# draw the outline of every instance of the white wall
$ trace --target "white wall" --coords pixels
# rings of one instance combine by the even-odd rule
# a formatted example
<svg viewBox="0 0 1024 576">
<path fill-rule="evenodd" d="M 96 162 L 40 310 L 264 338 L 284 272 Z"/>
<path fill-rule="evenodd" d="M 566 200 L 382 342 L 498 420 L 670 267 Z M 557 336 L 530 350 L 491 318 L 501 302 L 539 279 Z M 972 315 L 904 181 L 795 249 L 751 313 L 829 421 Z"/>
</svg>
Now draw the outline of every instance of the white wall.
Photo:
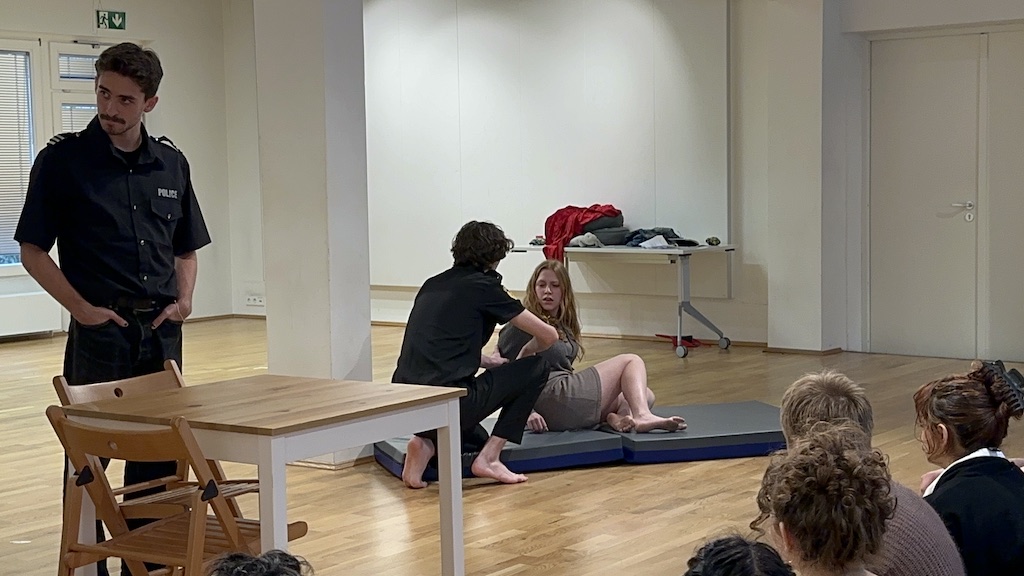
<svg viewBox="0 0 1024 576">
<path fill-rule="evenodd" d="M 263 315 L 266 307 L 247 305 L 246 296 L 265 296 L 262 236 L 262 200 L 260 189 L 258 138 L 257 130 L 255 50 L 253 0 L 224 0 L 224 46 L 227 140 L 227 190 L 230 198 L 231 294 L 231 313 Z"/>
<path fill-rule="evenodd" d="M 460 225 L 471 218 L 495 220 L 520 244 L 543 232 L 544 219 L 561 206 L 612 202 L 621 208 L 629 227 L 672 226 L 682 235 L 702 240 L 711 234 L 729 240 L 729 215 L 739 202 L 727 192 L 726 3 L 717 1 L 427 2 L 369 0 L 365 2 L 373 319 L 405 322 L 418 284 L 450 265 L 449 242 Z M 587 332 L 638 335 L 675 332 L 675 267 L 586 260 L 571 267 Z M 748 246 L 734 216 L 731 239 L 742 244 L 735 263 L 734 300 L 725 300 L 726 260 L 722 255 L 693 259 L 695 303 L 735 340 L 765 341 L 765 273 L 757 246 Z M 499 268 L 509 289 L 522 290 L 539 254 L 512 254 Z M 711 332 L 687 318 L 685 332 L 708 338 Z"/>
<path fill-rule="evenodd" d="M 230 314 L 231 257 L 230 253 L 229 198 L 227 192 L 227 141 L 226 134 L 222 12 L 220 3 L 201 0 L 185 0 L 173 3 L 138 0 L 121 0 L 115 9 L 127 12 L 127 31 L 102 31 L 94 30 L 96 2 L 86 0 L 36 0 L 32 2 L 5 2 L 0 5 L 0 36 L 44 35 L 66 40 L 99 38 L 108 43 L 123 40 L 148 41 L 161 58 L 166 76 L 159 90 L 160 102 L 148 119 L 148 125 L 154 135 L 166 134 L 188 157 L 192 170 L 192 180 L 214 243 L 199 252 L 200 271 L 194 299 L 194 316 Z M 50 109 L 48 100 L 43 110 Z"/>
<path fill-rule="evenodd" d="M 971 25 L 1024 20 L 1024 2 L 1018 0 L 839 0 L 843 30 L 847 32 L 875 32 L 916 28 Z"/>
<path fill-rule="evenodd" d="M 727 237 L 726 25 L 724 1 L 708 0 L 681 2 L 612 0 L 525 2 L 430 0 L 367 0 L 365 10 L 372 238 L 370 275 L 375 285 L 413 286 L 450 265 L 450 240 L 461 225 L 472 218 L 496 221 L 521 244 L 543 231 L 544 219 L 561 206 L 612 203 L 621 208 L 630 227 L 672 226 L 688 238 Z M 505 274 L 515 280 L 530 271 L 509 261 Z"/>
<path fill-rule="evenodd" d="M 842 348 L 848 350 L 863 350 L 864 277 L 862 273 L 864 182 L 864 158 L 867 112 L 864 68 L 868 59 L 868 42 L 861 35 L 842 33 L 839 5 L 827 1 L 823 4 L 822 117 L 822 349 Z"/>
</svg>

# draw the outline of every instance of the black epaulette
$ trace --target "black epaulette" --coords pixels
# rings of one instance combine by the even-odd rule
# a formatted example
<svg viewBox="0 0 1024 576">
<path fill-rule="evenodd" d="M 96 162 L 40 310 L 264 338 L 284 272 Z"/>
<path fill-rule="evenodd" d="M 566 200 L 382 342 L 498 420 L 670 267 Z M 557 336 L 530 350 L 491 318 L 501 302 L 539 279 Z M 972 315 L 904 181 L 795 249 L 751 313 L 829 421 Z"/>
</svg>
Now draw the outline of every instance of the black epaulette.
<svg viewBox="0 0 1024 576">
<path fill-rule="evenodd" d="M 155 137 L 155 141 L 163 144 L 171 148 L 180 153 L 182 152 L 176 146 L 168 137 L 164 136 Z"/>
<path fill-rule="evenodd" d="M 65 133 L 61 133 L 54 136 L 47 142 L 47 146 L 51 146 L 59 143 L 63 141 L 68 139 L 77 137 L 80 134 L 76 132 L 69 132 Z"/>
</svg>

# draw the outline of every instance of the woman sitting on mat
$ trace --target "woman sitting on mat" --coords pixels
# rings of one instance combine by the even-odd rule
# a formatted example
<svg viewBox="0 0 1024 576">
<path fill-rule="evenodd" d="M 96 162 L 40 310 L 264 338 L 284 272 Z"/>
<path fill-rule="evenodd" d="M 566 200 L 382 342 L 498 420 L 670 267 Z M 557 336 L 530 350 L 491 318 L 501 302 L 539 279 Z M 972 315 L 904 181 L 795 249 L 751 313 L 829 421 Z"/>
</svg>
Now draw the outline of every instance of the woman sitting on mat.
<svg viewBox="0 0 1024 576">
<path fill-rule="evenodd" d="M 682 417 L 663 418 L 651 413 L 655 395 L 647 386 L 646 368 L 642 359 L 634 354 L 621 354 L 578 372 L 573 370 L 573 362 L 582 356 L 578 310 L 568 274 L 563 264 L 555 260 L 546 260 L 533 271 L 523 303 L 526 308 L 556 328 L 561 339 L 541 354 L 552 367 L 547 382 L 526 424 L 532 432 L 556 431 L 594 428 L 606 421 L 614 430 L 645 432 L 660 430 L 674 431 L 687 427 Z M 497 352 L 503 358 L 512 360 L 518 357 L 523 347 L 530 339 L 530 335 L 508 323 L 500 332 Z"/>
</svg>

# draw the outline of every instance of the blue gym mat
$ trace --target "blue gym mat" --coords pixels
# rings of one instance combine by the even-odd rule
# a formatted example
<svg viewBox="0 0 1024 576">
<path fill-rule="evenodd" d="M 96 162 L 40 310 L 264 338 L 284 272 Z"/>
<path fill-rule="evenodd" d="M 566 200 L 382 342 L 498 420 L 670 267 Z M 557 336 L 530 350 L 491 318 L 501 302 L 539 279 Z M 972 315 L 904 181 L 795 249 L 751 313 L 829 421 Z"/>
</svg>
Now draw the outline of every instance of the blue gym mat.
<svg viewBox="0 0 1024 576">
<path fill-rule="evenodd" d="M 679 406 L 656 406 L 654 411 L 663 416 L 683 416 L 688 426 L 686 430 L 675 432 L 619 433 L 606 427 L 596 431 L 592 430 L 535 434 L 527 431 L 520 446 L 509 442 L 500 458 L 512 472 L 522 473 L 592 465 L 623 461 L 636 464 L 718 459 L 767 455 L 786 446 L 779 422 L 779 408 L 760 402 L 750 401 L 731 403 Z M 374 456 L 378 463 L 397 477 L 401 476 L 408 436 L 392 439 L 374 444 Z M 472 477 L 469 468 L 476 453 L 463 454 L 463 477 Z M 432 466 L 425 471 L 424 481 L 437 481 L 437 470 Z M 490 432 L 495 422 L 492 417 L 481 424 Z"/>
</svg>

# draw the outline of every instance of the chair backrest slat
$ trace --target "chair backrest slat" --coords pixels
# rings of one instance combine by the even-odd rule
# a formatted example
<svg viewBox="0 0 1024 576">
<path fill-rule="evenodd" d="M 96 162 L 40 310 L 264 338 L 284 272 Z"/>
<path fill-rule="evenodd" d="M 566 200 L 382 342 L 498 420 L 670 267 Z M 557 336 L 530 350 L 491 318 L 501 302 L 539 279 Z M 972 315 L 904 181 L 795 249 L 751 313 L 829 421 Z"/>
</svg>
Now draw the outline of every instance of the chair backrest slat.
<svg viewBox="0 0 1024 576">
<path fill-rule="evenodd" d="M 121 397 L 131 397 L 148 393 L 184 387 L 185 383 L 177 364 L 174 360 L 169 359 L 164 361 L 164 369 L 156 373 L 119 380 L 83 385 L 69 385 L 65 377 L 60 375 L 53 378 L 53 385 L 62 405 L 85 403 Z"/>
</svg>

